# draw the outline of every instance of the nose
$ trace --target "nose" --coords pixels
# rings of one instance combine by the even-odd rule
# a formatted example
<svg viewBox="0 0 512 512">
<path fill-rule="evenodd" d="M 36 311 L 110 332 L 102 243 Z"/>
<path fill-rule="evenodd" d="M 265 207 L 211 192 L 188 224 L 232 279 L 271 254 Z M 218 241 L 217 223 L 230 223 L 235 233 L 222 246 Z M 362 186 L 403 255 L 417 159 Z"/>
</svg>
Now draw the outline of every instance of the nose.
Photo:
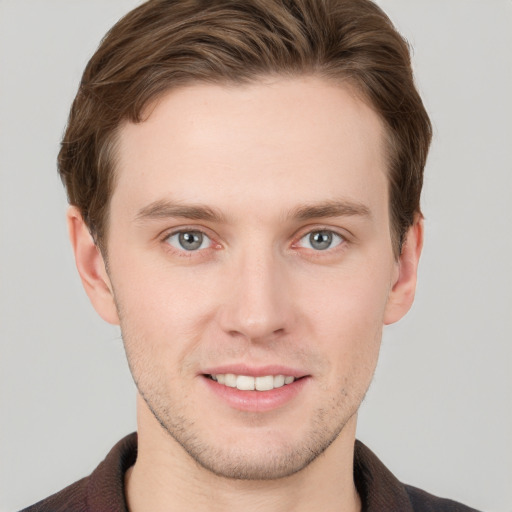
<svg viewBox="0 0 512 512">
<path fill-rule="evenodd" d="M 270 253 L 243 255 L 235 264 L 231 264 L 228 274 L 229 285 L 224 284 L 223 288 L 227 292 L 220 314 L 220 323 L 223 331 L 234 337 L 242 337 L 254 342 L 271 340 L 290 331 L 293 321 L 293 307 L 283 262 L 279 262 L 279 257 Z"/>
</svg>

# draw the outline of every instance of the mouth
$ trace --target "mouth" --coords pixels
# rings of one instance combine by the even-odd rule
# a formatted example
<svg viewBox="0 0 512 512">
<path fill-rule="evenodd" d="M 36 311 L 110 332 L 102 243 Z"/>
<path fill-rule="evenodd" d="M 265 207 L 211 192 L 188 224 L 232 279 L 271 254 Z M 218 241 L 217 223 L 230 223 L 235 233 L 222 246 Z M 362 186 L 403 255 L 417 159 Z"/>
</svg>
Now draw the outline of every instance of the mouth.
<svg viewBox="0 0 512 512">
<path fill-rule="evenodd" d="M 221 385 L 232 388 L 236 388 L 241 391 L 268 391 L 286 386 L 300 379 L 293 376 L 281 375 L 282 374 L 258 376 L 240 375 L 229 373 L 222 374 L 206 374 L 205 376 Z"/>
<path fill-rule="evenodd" d="M 218 398 L 232 409 L 254 413 L 262 413 L 279 409 L 293 403 L 296 396 L 304 392 L 312 376 L 303 370 L 277 365 L 269 365 L 265 367 L 252 367 L 241 364 L 233 364 L 222 367 L 204 369 L 200 375 L 212 397 Z"/>
</svg>

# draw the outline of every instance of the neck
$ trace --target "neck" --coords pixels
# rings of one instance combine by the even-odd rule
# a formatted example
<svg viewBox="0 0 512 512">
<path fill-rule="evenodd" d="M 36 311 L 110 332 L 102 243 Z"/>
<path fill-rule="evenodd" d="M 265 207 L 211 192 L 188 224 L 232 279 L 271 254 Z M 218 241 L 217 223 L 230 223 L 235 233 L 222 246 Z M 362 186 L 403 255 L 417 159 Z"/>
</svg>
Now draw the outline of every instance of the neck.
<svg viewBox="0 0 512 512">
<path fill-rule="evenodd" d="M 241 509 L 247 512 L 261 511 L 270 512 L 283 512 L 291 510 L 298 512 L 316 510 L 329 511 L 357 512 L 361 510 L 361 504 L 353 480 L 353 463 L 356 417 L 351 418 L 338 437 L 325 452 L 305 468 L 291 476 L 273 480 L 236 480 L 218 476 L 198 465 L 169 434 L 164 431 L 148 410 L 144 411 L 139 401 L 138 457 L 136 463 L 126 474 L 126 496 L 130 512 L 155 511 L 178 512 L 192 510 L 199 512 L 216 512 Z"/>
</svg>

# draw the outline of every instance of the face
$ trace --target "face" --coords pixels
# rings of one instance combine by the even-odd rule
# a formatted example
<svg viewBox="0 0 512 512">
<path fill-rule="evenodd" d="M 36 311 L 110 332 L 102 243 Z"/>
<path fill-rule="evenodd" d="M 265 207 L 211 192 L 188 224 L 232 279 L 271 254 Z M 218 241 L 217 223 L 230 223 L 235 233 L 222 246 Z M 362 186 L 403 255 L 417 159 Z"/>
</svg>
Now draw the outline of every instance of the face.
<svg viewBox="0 0 512 512">
<path fill-rule="evenodd" d="M 205 468 L 226 477 L 260 479 L 283 477 L 303 469 L 328 447 L 354 419 L 375 370 L 383 324 L 396 320 L 409 307 L 399 306 L 400 262 L 394 259 L 391 244 L 383 125 L 376 114 L 347 88 L 309 77 L 260 82 L 245 86 L 195 85 L 171 92 L 152 107 L 145 122 L 121 126 L 117 180 L 111 203 L 107 243 L 108 270 L 103 291 L 88 291 L 97 309 L 109 322 L 119 320 L 130 367 L 147 411 L 182 448 Z"/>
</svg>

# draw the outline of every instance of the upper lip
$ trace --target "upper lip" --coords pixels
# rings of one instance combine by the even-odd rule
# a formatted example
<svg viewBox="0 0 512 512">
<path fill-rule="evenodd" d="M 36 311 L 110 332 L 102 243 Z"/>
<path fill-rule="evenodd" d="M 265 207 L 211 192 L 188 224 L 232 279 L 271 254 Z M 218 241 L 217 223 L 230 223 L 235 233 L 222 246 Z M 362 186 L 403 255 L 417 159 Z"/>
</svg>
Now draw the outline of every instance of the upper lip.
<svg viewBox="0 0 512 512">
<path fill-rule="evenodd" d="M 291 376 L 297 379 L 308 375 L 307 371 L 282 365 L 250 366 L 246 364 L 226 364 L 204 369 L 200 374 L 207 375 L 231 374 L 258 377 L 272 375 L 278 375 Z"/>
</svg>

